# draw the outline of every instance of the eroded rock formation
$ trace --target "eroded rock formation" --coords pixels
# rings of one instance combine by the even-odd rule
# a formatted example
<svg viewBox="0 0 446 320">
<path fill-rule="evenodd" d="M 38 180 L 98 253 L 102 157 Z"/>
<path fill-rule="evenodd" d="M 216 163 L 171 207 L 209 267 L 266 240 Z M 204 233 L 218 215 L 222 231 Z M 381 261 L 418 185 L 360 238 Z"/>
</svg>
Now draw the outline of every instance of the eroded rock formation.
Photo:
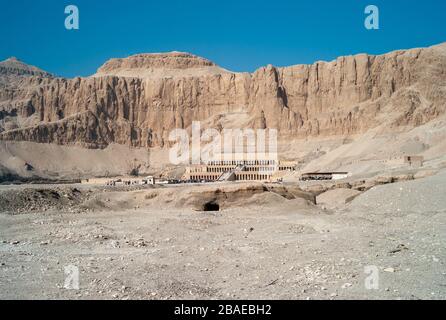
<svg viewBox="0 0 446 320">
<path fill-rule="evenodd" d="M 165 146 L 171 129 L 189 127 L 193 121 L 201 121 L 221 128 L 233 122 L 239 126 L 257 128 L 275 128 L 279 130 L 279 139 L 302 138 L 313 136 L 350 135 L 364 132 L 386 122 L 388 129 L 419 126 L 445 113 L 446 105 L 446 44 L 429 48 L 397 51 L 380 56 L 360 55 L 341 57 L 334 61 L 280 68 L 269 66 L 261 68 L 253 73 L 232 73 L 217 66 L 208 60 L 184 53 L 147 54 L 109 61 L 91 77 L 70 79 L 56 78 L 45 72 L 11 59 L 0 63 L 0 140 L 7 140 L 78 145 L 90 148 L 103 148 L 112 142 L 138 147 Z"/>
</svg>

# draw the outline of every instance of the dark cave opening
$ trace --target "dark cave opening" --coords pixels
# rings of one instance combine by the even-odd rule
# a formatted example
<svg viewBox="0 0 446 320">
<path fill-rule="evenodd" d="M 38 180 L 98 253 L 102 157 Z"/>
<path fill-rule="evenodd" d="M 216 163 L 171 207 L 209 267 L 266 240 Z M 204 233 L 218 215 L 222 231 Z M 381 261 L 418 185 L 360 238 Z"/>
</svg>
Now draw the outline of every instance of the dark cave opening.
<svg viewBox="0 0 446 320">
<path fill-rule="evenodd" d="M 207 212 L 210 211 L 220 211 L 220 206 L 217 202 L 211 201 L 213 202 L 208 202 L 203 205 L 203 211 Z"/>
</svg>

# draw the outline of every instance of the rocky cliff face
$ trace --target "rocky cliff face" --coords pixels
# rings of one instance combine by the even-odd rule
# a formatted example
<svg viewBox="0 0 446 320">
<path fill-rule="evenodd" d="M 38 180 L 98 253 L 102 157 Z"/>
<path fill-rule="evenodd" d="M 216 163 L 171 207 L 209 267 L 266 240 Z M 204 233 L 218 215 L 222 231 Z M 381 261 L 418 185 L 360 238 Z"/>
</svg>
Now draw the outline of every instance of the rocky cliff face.
<svg viewBox="0 0 446 320">
<path fill-rule="evenodd" d="M 342 57 L 334 61 L 280 68 L 269 66 L 260 69 L 253 73 L 232 73 L 205 59 L 183 53 L 139 55 L 123 59 L 114 59 L 108 62 L 92 77 L 69 79 L 55 78 L 42 71 L 11 67 L 11 60 L 0 64 L 0 140 L 7 140 L 78 145 L 90 148 L 102 148 L 112 143 L 141 147 L 165 146 L 171 129 L 189 127 L 193 121 L 200 121 L 219 128 L 230 126 L 279 129 L 279 139 L 305 138 L 311 136 L 354 135 L 384 124 L 390 130 L 418 126 L 446 113 L 446 43 L 430 48 L 399 51 L 379 56 L 361 55 Z"/>
</svg>

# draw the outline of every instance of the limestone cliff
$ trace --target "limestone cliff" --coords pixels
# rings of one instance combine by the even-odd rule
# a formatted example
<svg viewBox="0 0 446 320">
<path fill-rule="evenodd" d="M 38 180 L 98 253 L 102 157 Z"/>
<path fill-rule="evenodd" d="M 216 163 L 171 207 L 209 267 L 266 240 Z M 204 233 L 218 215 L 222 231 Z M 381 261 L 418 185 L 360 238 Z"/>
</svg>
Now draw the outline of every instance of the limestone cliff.
<svg viewBox="0 0 446 320">
<path fill-rule="evenodd" d="M 76 145 L 91 148 L 102 148 L 112 143 L 141 147 L 165 146 L 171 129 L 189 127 L 192 121 L 200 121 L 216 127 L 234 126 L 279 129 L 279 139 L 302 138 L 313 136 L 351 135 L 361 133 L 385 123 L 388 130 L 415 127 L 430 121 L 446 112 L 446 43 L 429 48 L 396 51 L 385 55 L 375 56 L 363 54 L 339 58 L 335 61 L 279 68 L 271 66 L 263 67 L 253 73 L 234 73 L 223 69 L 208 60 L 184 53 L 145 54 L 109 61 L 91 77 L 70 79 L 56 78 L 42 71 L 34 70 L 25 72 L 11 66 L 11 59 L 0 64 L 0 140 L 7 140 Z"/>
</svg>

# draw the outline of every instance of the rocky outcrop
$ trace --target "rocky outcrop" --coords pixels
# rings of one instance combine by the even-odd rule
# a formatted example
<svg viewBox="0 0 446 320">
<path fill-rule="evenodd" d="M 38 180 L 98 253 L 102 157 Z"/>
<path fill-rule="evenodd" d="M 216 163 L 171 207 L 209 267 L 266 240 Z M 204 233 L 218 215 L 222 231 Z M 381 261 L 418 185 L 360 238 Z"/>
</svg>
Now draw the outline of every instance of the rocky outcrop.
<svg viewBox="0 0 446 320">
<path fill-rule="evenodd" d="M 12 57 L 0 63 L 0 76 L 4 77 L 5 76 L 26 76 L 47 77 L 52 77 L 52 75 L 36 67 L 28 65 L 20 61 L 16 57 Z"/>
<path fill-rule="evenodd" d="M 67 79 L 49 77 L 45 74 L 30 74 L 18 72 L 17 77 L 0 88 L 0 136 L 2 140 L 30 141 L 71 145 L 76 144 L 91 148 L 102 148 L 113 142 L 138 147 L 166 146 L 170 130 L 189 127 L 193 121 L 209 122 L 213 118 L 226 119 L 221 126 L 231 125 L 231 113 L 244 113 L 246 117 L 243 127 L 279 129 L 279 139 L 304 138 L 310 136 L 354 135 L 382 125 L 386 129 L 418 126 L 436 118 L 446 112 L 446 43 L 432 48 L 397 51 L 382 56 L 358 55 L 339 58 L 335 61 L 279 68 L 267 66 L 252 73 L 233 73 L 220 68 L 208 60 L 184 53 L 138 55 L 123 59 L 113 59 L 100 68 L 94 77 Z M 234 117 L 237 122 L 241 117 Z"/>
<path fill-rule="evenodd" d="M 219 67 L 214 63 L 206 59 L 188 53 L 172 52 L 171 53 L 145 54 L 134 55 L 124 59 L 112 59 L 99 68 L 97 72 L 94 76 L 97 77 L 111 76 L 122 77 L 147 78 L 157 79 L 170 78 L 198 77 L 226 73 L 230 73 Z"/>
<path fill-rule="evenodd" d="M 150 68 L 167 69 L 184 69 L 202 67 L 207 67 L 216 66 L 214 63 L 208 60 L 188 53 L 172 52 L 173 53 L 150 54 L 139 54 L 123 59 L 112 59 L 99 68 L 98 73 L 102 73 L 113 72 L 120 69 L 146 69 Z"/>
</svg>

